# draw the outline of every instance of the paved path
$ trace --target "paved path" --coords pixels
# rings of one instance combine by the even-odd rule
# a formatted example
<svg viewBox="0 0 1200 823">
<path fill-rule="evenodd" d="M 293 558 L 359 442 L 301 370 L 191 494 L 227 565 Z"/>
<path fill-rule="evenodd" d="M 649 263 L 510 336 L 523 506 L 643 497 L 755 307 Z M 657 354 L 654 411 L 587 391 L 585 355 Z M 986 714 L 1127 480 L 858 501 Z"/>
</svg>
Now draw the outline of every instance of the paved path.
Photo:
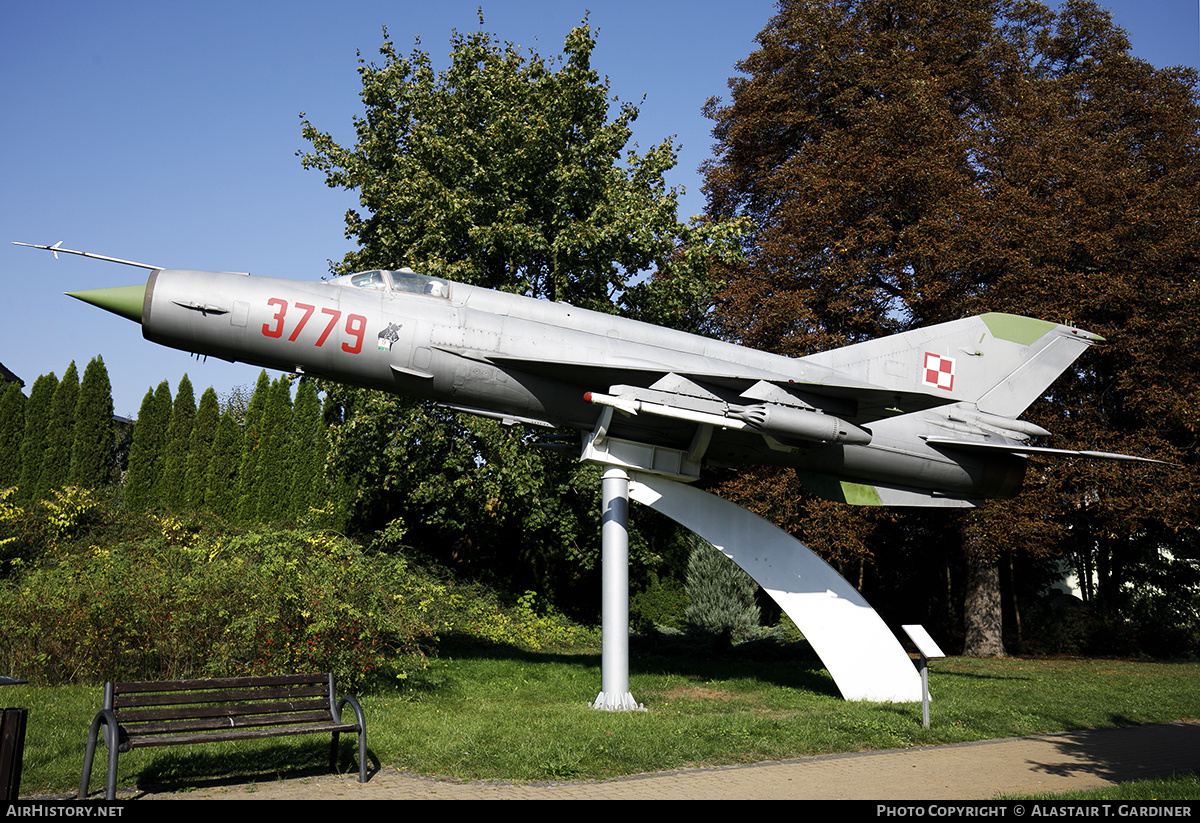
<svg viewBox="0 0 1200 823">
<path fill-rule="evenodd" d="M 122 799 L 264 799 L 373 799 L 811 799 L 984 800 L 1003 795 L 1064 792 L 1105 786 L 1130 780 L 1200 770 L 1200 723 L 1179 722 L 1117 729 L 1104 729 L 952 745 L 806 758 L 743 766 L 658 773 L 601 782 L 574 782 L 523 784 L 440 781 L 409 776 L 387 768 L 373 775 L 367 784 L 358 784 L 356 777 L 325 775 L 293 778 L 258 784 L 207 784 L 185 792 L 121 792 Z"/>
</svg>

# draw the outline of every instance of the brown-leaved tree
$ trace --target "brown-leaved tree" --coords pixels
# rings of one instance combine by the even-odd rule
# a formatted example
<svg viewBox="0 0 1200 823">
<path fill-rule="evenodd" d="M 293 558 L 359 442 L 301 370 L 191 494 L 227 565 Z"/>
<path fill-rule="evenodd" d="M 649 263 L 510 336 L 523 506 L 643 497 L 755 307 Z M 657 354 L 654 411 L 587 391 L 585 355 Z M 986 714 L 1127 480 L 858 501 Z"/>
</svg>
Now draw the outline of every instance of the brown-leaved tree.
<svg viewBox="0 0 1200 823">
<path fill-rule="evenodd" d="M 986 311 L 1005 311 L 1076 324 L 1108 338 L 1107 346 L 1087 353 L 1027 415 L 1061 436 L 1053 445 L 1129 452 L 1189 465 L 1200 420 L 1199 224 L 1197 75 L 1191 69 L 1157 69 L 1131 55 L 1128 38 L 1106 12 L 1089 0 L 1068 0 L 1057 13 L 1040 4 L 1002 0 L 784 0 L 731 83 L 731 100 L 709 102 L 718 152 L 705 169 L 710 218 L 750 217 L 755 228 L 745 265 L 729 270 L 720 312 L 728 337 L 792 356 Z M 1097 600 L 1118 608 L 1131 558 L 1179 541 L 1197 513 L 1194 472 L 1078 462 L 1032 467 L 1026 496 L 964 514 L 954 520 L 969 572 L 965 633 L 967 654 L 1002 656 L 998 563 L 1005 552 L 1071 553 L 1099 577 Z M 867 536 L 871 519 L 845 522 L 845 528 Z M 797 485 L 783 476 L 770 483 Z"/>
</svg>

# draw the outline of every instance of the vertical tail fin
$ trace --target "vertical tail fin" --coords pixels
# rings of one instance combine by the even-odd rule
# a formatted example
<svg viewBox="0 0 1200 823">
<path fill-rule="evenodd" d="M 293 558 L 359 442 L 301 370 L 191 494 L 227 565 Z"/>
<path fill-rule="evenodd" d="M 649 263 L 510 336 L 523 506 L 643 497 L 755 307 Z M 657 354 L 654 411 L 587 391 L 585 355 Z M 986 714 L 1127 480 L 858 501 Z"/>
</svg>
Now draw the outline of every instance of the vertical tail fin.
<svg viewBox="0 0 1200 823">
<path fill-rule="evenodd" d="M 981 412 L 1015 419 L 1052 384 L 1089 346 L 1102 342 L 1102 337 L 1072 327 L 1015 315 L 991 313 L 914 330 L 809 356 L 804 359 L 842 371 L 881 387 L 903 391 L 918 391 L 933 395 L 945 394 L 946 402 L 972 402 Z"/>
</svg>

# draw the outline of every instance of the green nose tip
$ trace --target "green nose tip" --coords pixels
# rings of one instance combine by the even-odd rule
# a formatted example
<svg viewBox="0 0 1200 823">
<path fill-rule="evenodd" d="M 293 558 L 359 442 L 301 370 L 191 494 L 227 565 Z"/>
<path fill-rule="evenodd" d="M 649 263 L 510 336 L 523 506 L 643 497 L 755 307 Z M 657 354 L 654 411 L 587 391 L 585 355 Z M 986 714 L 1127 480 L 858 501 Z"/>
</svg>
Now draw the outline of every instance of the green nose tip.
<svg viewBox="0 0 1200 823">
<path fill-rule="evenodd" d="M 146 284 L 141 285 L 96 289 L 66 293 L 70 296 L 128 319 L 140 323 L 142 319 L 142 309 L 145 296 Z"/>
</svg>

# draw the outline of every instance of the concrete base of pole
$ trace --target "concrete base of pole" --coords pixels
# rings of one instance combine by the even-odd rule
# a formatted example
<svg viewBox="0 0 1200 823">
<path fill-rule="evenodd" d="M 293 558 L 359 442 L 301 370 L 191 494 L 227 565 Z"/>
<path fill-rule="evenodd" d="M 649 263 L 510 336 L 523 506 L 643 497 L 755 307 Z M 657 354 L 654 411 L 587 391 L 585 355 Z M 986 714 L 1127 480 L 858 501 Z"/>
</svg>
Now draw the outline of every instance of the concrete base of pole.
<svg viewBox="0 0 1200 823">
<path fill-rule="evenodd" d="M 589 703 L 589 707 L 593 709 L 611 711 L 647 711 L 643 704 L 637 703 L 631 693 L 615 694 L 600 692 L 594 703 Z"/>
</svg>

